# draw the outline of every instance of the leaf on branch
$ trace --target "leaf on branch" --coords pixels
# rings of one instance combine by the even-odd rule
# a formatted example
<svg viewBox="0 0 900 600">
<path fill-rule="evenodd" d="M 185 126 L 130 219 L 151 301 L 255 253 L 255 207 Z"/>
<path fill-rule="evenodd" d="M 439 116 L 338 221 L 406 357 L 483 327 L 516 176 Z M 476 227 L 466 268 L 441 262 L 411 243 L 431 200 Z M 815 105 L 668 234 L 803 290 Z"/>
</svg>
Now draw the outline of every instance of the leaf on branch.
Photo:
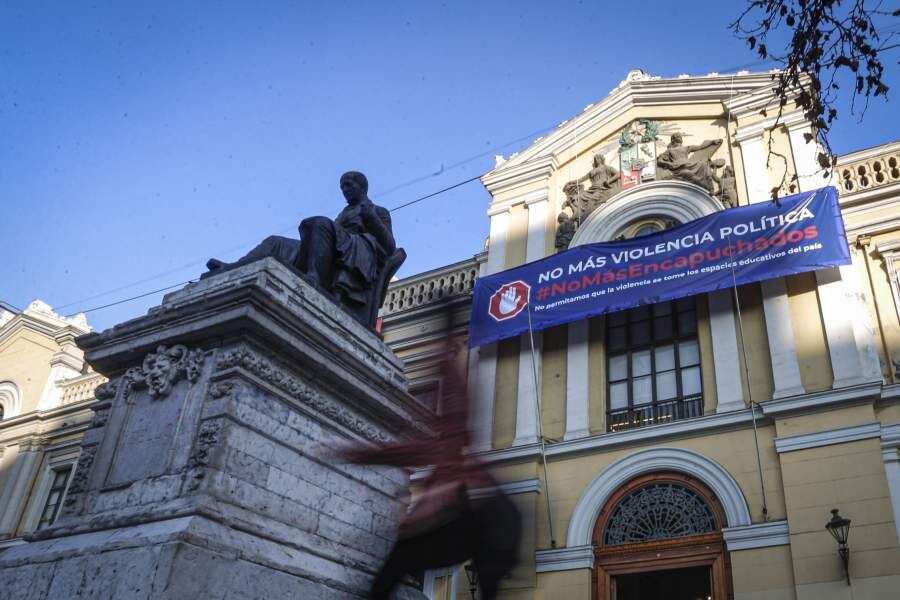
<svg viewBox="0 0 900 600">
<path fill-rule="evenodd" d="M 750 36 L 747 39 L 747 43 L 752 51 L 755 47 L 756 43 L 756 39 L 754 36 Z"/>
<path fill-rule="evenodd" d="M 817 160 L 821 168 L 826 169 L 831 165 L 829 158 L 824 152 L 820 152 L 817 156 Z"/>
<path fill-rule="evenodd" d="M 803 136 L 805 140 L 806 143 L 810 143 L 813 140 L 814 136 L 810 133 L 804 133 Z"/>
</svg>

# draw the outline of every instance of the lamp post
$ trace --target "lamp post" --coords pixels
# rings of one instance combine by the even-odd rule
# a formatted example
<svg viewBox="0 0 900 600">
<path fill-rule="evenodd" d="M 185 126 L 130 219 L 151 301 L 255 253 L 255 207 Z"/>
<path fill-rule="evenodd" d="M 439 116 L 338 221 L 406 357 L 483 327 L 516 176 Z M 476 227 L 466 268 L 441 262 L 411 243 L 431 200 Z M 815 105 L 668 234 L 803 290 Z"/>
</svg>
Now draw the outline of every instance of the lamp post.
<svg viewBox="0 0 900 600">
<path fill-rule="evenodd" d="M 837 509 L 831 509 L 832 517 L 825 527 L 835 539 L 839 545 L 839 552 L 844 568 L 847 584 L 850 585 L 849 570 L 849 549 L 847 542 L 851 520 L 840 516 Z"/>
<path fill-rule="evenodd" d="M 464 568 L 469 585 L 469 589 L 472 600 L 476 600 L 476 595 L 478 587 L 478 575 L 477 571 L 471 563 L 467 563 Z"/>
</svg>

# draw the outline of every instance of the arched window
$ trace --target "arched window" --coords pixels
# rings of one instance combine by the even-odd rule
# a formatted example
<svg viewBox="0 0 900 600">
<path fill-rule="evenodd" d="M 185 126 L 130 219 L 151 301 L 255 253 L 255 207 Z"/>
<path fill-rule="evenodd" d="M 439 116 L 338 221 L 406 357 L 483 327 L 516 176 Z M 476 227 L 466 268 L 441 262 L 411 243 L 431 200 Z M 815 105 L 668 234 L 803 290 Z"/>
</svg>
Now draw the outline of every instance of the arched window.
<svg viewBox="0 0 900 600">
<path fill-rule="evenodd" d="M 670 482 L 648 483 L 636 489 L 621 499 L 607 522 L 603 537 L 604 546 L 652 541 L 714 532 L 717 528 L 716 519 L 708 503 L 696 492 L 685 486 Z"/>
<path fill-rule="evenodd" d="M 4 381 L 0 383 L 0 419 L 9 418 L 18 415 L 21 409 L 21 398 L 18 387 L 12 381 Z"/>
</svg>

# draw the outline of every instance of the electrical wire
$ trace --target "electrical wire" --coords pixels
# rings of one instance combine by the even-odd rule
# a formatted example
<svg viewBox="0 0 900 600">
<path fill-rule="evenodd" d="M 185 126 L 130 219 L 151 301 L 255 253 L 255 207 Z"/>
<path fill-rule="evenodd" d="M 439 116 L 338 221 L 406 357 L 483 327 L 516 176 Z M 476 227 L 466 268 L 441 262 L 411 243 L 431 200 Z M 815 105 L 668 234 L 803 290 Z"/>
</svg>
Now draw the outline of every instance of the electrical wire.
<svg viewBox="0 0 900 600">
<path fill-rule="evenodd" d="M 70 317 L 80 313 L 87 313 L 111 307 L 171 289 L 197 281 L 197 279 L 191 279 L 162 288 L 126 298 L 102 305 L 83 310 L 66 316 Z M 472 182 L 479 179 L 480 175 L 456 183 L 431 193 L 425 195 L 390 209 L 389 212 L 394 212 Z M 64 305 L 66 307 L 81 303 L 87 300 L 103 296 L 112 292 L 106 292 L 85 299 Z M 163 276 L 159 275 L 117 288 L 117 290 L 123 289 L 131 286 Z M 196 261 L 186 266 L 192 266 L 198 264 L 203 261 Z M 166 273 L 174 272 L 186 267 L 181 267 Z"/>
<path fill-rule="evenodd" d="M 505 143 L 446 166 L 442 165 L 439 171 L 404 182 L 377 194 L 376 198 L 385 196 L 398 190 L 440 175 L 449 170 L 486 156 L 512 145 L 557 128 L 558 124 L 539 129 L 527 135 Z M 200 259 L 182 265 L 158 274 L 84 298 L 58 306 L 57 310 L 70 307 L 120 291 L 203 263 L 205 259 Z M 480 179 L 481 174 L 464 180 L 389 209 L 392 213 Z M 73 314 L 92 312 L 138 299 L 195 281 L 191 279 L 183 282 L 102 305 L 79 311 Z M 761 60 L 721 70 L 730 71 L 765 64 L 774 60 Z M 226 254 L 243 248 L 253 243 L 252 240 L 216 254 Z M 288 231 L 293 228 L 289 228 L 283 231 Z"/>
</svg>

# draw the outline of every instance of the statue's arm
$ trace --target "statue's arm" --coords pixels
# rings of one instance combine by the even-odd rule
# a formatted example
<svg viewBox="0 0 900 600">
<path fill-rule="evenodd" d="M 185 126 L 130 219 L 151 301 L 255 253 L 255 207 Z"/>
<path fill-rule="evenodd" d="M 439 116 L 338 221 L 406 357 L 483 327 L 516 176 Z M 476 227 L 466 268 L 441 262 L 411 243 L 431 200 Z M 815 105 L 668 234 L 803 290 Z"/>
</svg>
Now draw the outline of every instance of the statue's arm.
<svg viewBox="0 0 900 600">
<path fill-rule="evenodd" d="M 690 146 L 686 149 L 690 152 L 695 152 L 707 149 L 713 147 L 717 147 L 722 144 L 722 139 L 713 139 L 711 140 L 705 140 L 702 144 L 695 146 Z"/>
<path fill-rule="evenodd" d="M 396 251 L 396 246 L 393 234 L 390 213 L 382 207 L 372 205 L 375 209 L 371 211 L 365 211 L 363 214 L 368 232 L 372 234 L 385 251 L 388 256 L 392 255 Z"/>
</svg>

